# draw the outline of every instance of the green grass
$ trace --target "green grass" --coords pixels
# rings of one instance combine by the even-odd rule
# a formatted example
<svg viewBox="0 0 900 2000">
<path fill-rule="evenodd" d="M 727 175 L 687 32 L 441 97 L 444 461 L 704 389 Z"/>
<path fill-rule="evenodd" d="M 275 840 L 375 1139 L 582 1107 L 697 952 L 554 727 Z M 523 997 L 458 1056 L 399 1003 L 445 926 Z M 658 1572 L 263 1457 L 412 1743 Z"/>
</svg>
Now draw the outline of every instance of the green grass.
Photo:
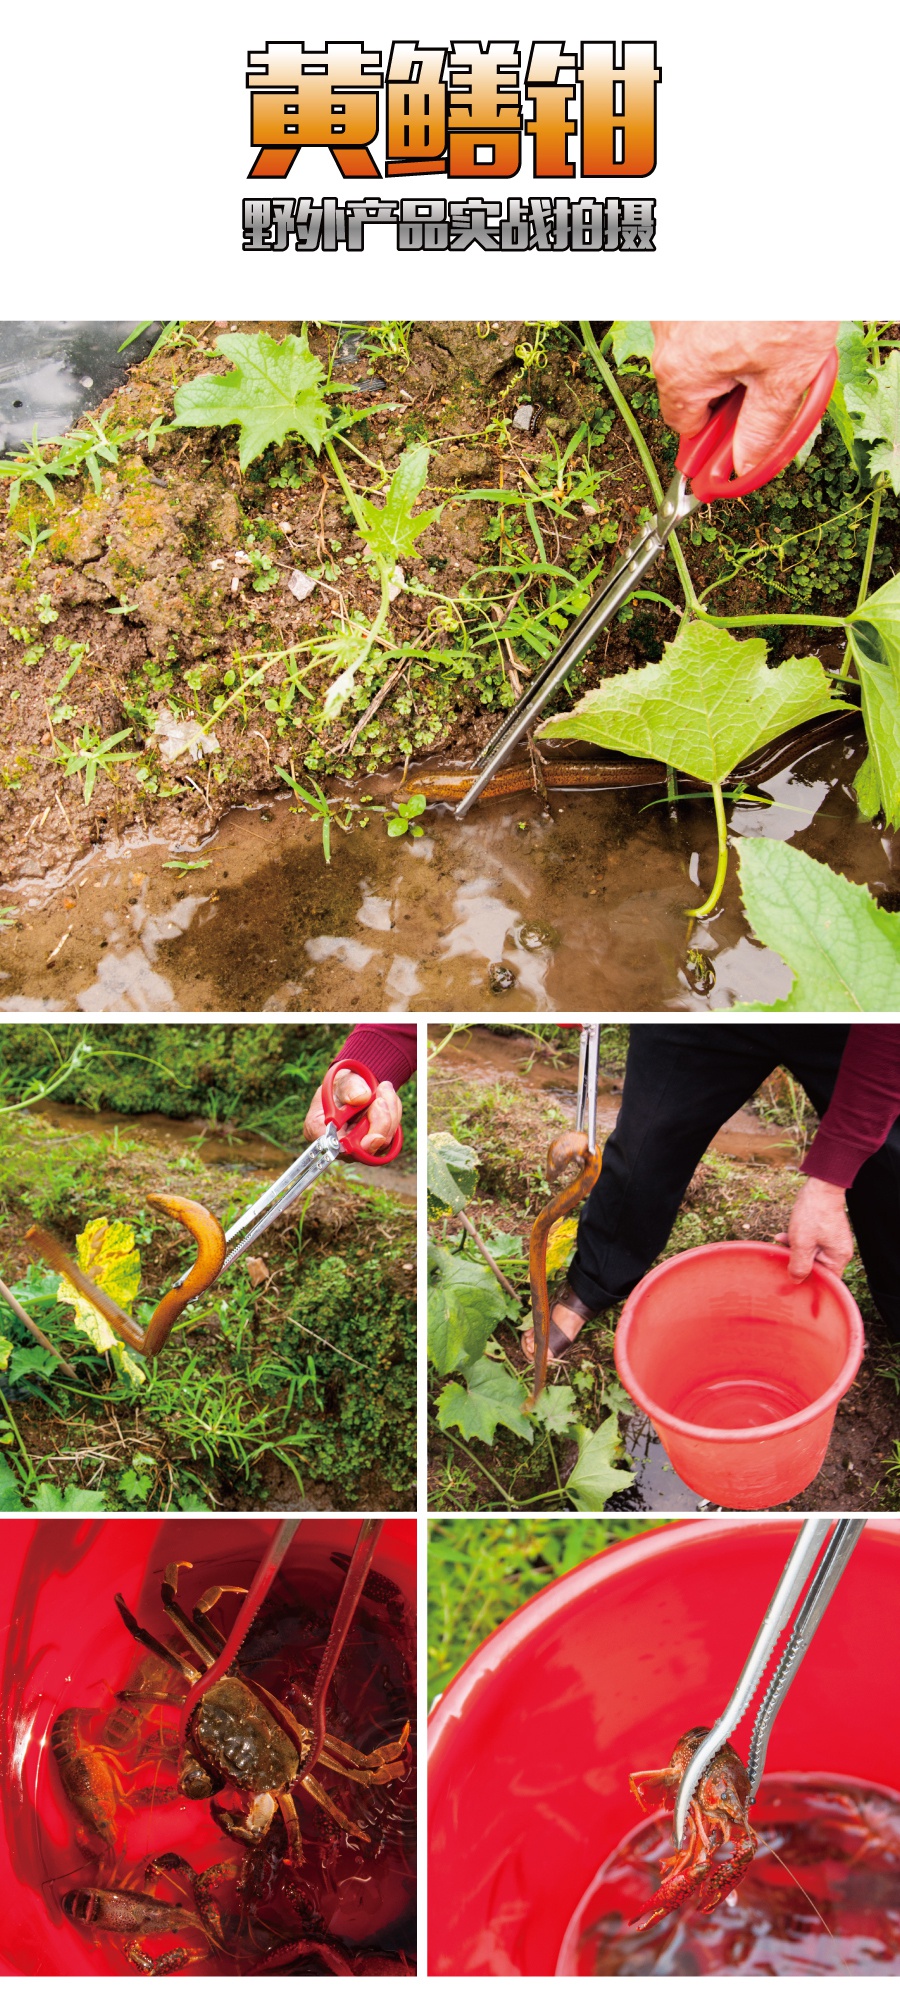
<svg viewBox="0 0 900 2000">
<path fill-rule="evenodd" d="M 623 1541 L 663 1524 L 661 1520 L 603 1520 L 565 1519 L 542 1522 L 455 1519 L 428 1523 L 428 1701 L 433 1701 L 476 1649 L 504 1620 L 542 1589 L 586 1560 Z"/>
</svg>

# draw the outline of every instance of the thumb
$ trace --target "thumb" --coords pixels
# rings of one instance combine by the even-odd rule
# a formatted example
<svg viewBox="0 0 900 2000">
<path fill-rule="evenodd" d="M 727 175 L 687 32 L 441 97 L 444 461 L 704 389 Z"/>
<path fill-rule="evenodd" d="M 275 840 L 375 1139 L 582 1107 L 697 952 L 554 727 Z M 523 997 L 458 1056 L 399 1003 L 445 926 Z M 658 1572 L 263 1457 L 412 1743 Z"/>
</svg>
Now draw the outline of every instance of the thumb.
<svg viewBox="0 0 900 2000">
<path fill-rule="evenodd" d="M 363 1079 L 350 1070 L 338 1072 L 332 1087 L 335 1103 L 342 1108 L 349 1106 L 368 1103 L 371 1095 L 370 1089 Z"/>
</svg>

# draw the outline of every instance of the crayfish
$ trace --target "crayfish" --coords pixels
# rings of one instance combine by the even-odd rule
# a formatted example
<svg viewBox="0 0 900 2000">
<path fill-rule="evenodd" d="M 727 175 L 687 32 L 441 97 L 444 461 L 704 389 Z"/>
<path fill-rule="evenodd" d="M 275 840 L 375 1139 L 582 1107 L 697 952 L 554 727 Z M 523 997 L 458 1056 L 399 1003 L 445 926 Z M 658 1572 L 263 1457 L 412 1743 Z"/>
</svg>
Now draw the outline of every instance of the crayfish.
<svg viewBox="0 0 900 2000">
<path fill-rule="evenodd" d="M 727 1742 L 714 1756 L 701 1777 L 689 1807 L 684 1846 L 667 1862 L 658 1892 L 631 1920 L 632 1926 L 643 1932 L 696 1894 L 700 1911 L 709 1914 L 742 1879 L 757 1851 L 758 1839 L 748 1820 L 750 1782 L 742 1761 Z M 640 1771 L 630 1775 L 630 1786 L 645 1811 L 661 1806 L 674 1809 L 680 1781 L 707 1729 L 695 1727 L 677 1741 L 668 1768 Z M 714 1858 L 725 1843 L 732 1842 L 731 1858 L 713 1867 Z"/>
</svg>

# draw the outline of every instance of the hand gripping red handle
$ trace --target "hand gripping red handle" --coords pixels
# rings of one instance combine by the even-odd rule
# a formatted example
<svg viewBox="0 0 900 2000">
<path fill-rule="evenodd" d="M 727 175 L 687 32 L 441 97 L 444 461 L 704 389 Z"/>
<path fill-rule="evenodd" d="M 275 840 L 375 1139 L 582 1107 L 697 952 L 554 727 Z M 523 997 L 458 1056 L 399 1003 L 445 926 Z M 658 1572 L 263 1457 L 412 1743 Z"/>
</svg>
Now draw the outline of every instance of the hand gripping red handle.
<svg viewBox="0 0 900 2000">
<path fill-rule="evenodd" d="M 740 384 L 716 404 L 700 433 L 680 440 L 676 466 L 689 480 L 693 492 L 700 501 L 744 496 L 766 484 L 791 462 L 823 416 L 835 383 L 839 362 L 836 349 L 832 349 L 817 373 L 795 418 L 765 459 L 739 476 L 734 473 L 733 446 L 736 424 L 745 393 L 744 384 Z"/>
<path fill-rule="evenodd" d="M 336 1106 L 333 1093 L 334 1079 L 339 1072 L 349 1071 L 362 1079 L 370 1090 L 370 1104 L 378 1087 L 378 1080 L 369 1067 L 354 1059 L 342 1058 L 330 1067 L 322 1081 L 322 1107 L 326 1121 L 334 1124 L 340 1134 L 341 1150 L 347 1156 L 373 1166 L 384 1166 L 393 1162 L 401 1151 L 403 1140 L 402 1125 L 398 1127 L 389 1145 L 378 1153 L 365 1150 L 359 1144 L 360 1139 L 366 1137 L 370 1129 L 368 1117 L 354 1136 L 342 1130 L 348 1123 L 365 1117 L 366 1108 L 358 1105 Z"/>
</svg>

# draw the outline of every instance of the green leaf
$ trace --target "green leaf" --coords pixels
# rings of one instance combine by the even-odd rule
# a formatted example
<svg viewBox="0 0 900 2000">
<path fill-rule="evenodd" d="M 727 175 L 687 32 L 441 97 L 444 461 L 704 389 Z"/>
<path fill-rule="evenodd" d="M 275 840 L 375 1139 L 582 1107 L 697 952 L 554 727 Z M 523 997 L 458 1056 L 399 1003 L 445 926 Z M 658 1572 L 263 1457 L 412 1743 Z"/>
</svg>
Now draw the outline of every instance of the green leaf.
<svg viewBox="0 0 900 2000">
<path fill-rule="evenodd" d="M 611 344 L 614 359 L 618 367 L 631 357 L 652 360 L 654 348 L 654 336 L 650 322 L 636 320 L 614 321 L 611 330 Z"/>
<path fill-rule="evenodd" d="M 857 427 L 846 401 L 848 389 L 862 390 L 866 385 L 869 357 L 862 322 L 841 322 L 837 338 L 839 361 L 838 374 L 829 405 L 829 413 L 836 425 L 854 469 L 863 483 L 868 485 L 867 452 L 857 434 Z"/>
<path fill-rule="evenodd" d="M 855 419 L 857 436 L 862 440 L 874 443 L 875 448 L 869 455 L 868 471 L 871 478 L 885 472 L 895 495 L 900 493 L 900 353 L 893 348 L 882 366 L 868 366 L 865 387 L 855 383 L 848 385 L 844 395 L 848 410 Z"/>
<path fill-rule="evenodd" d="M 445 1431 L 455 1425 L 466 1440 L 479 1439 L 489 1445 L 493 1444 L 496 1426 L 502 1425 L 526 1441 L 532 1438 L 531 1422 L 524 1413 L 525 1387 L 500 1364 L 482 1359 L 474 1363 L 466 1372 L 466 1388 L 457 1383 L 447 1384 L 438 1403 L 438 1422 Z"/>
<path fill-rule="evenodd" d="M 564 1488 L 580 1512 L 603 1512 L 607 1499 L 614 1493 L 625 1489 L 634 1483 L 633 1471 L 623 1470 L 613 1465 L 622 1448 L 616 1417 L 612 1414 L 594 1434 L 580 1425 L 577 1430 L 579 1452 L 576 1464 Z"/>
<path fill-rule="evenodd" d="M 847 635 L 859 676 L 869 755 L 856 782 L 861 809 L 871 817 L 881 806 L 890 825 L 900 822 L 900 576 L 894 576 L 863 603 L 847 622 Z"/>
<path fill-rule="evenodd" d="M 13 1385 L 26 1375 L 36 1375 L 46 1378 L 54 1374 L 59 1365 L 57 1357 L 39 1346 L 27 1347 L 23 1345 L 15 1347 L 9 1366 L 9 1381 Z"/>
<path fill-rule="evenodd" d="M 511 1303 L 489 1270 L 470 1258 L 456 1256 L 432 1244 L 429 1253 L 428 1350 L 432 1363 L 439 1373 L 446 1374 L 470 1365 L 482 1355 L 487 1341 L 497 1325 L 509 1316 Z"/>
<path fill-rule="evenodd" d="M 58 1485 L 50 1482 L 40 1482 L 36 1487 L 32 1504 L 37 1512 L 93 1513 L 105 1511 L 105 1499 L 102 1493 L 69 1485 L 62 1491 Z"/>
<path fill-rule="evenodd" d="M 442 507 L 425 511 L 414 517 L 412 509 L 427 480 L 429 457 L 428 446 L 422 444 L 409 447 L 402 455 L 392 478 L 384 506 L 378 506 L 373 500 L 360 496 L 359 506 L 364 524 L 360 532 L 377 561 L 392 573 L 397 564 L 416 555 L 415 543 L 424 530 L 441 517 Z"/>
<path fill-rule="evenodd" d="M 125 1223 L 110 1224 L 105 1217 L 90 1221 L 75 1241 L 78 1266 L 119 1306 L 129 1310 L 140 1286 L 140 1261 L 133 1230 Z M 70 1280 L 62 1276 L 57 1291 L 58 1300 L 74 1306 L 76 1327 L 85 1334 L 99 1353 L 111 1352 L 116 1363 L 129 1380 L 137 1386 L 146 1380 L 145 1373 L 99 1311 L 79 1294 Z"/>
<path fill-rule="evenodd" d="M 505 1258 L 522 1257 L 522 1237 L 506 1231 L 498 1231 L 485 1238 L 486 1247 L 498 1262 Z"/>
<path fill-rule="evenodd" d="M 881 911 L 865 887 L 851 882 L 784 842 L 746 838 L 736 841 L 745 908 L 754 932 L 763 944 L 779 953 L 796 976 L 788 998 L 775 1002 L 765 1011 L 807 1010 L 812 1012 L 894 1010 L 900 1007 L 900 916 Z"/>
<path fill-rule="evenodd" d="M 781 733 L 824 712 L 849 706 L 833 699 L 831 683 L 817 658 L 790 659 L 771 669 L 767 668 L 764 639 L 735 640 L 721 628 L 696 621 L 665 647 L 661 662 L 614 676 L 582 698 L 571 713 L 550 719 L 537 732 L 541 737 L 583 739 L 636 756 L 659 759 L 708 784 L 720 783 L 738 763 Z"/>
<path fill-rule="evenodd" d="M 324 371 L 321 363 L 311 351 L 305 331 L 278 342 L 266 333 L 222 335 L 215 345 L 236 366 L 226 375 L 203 375 L 177 389 L 174 400 L 177 426 L 240 426 L 239 460 L 243 471 L 273 443 L 282 443 L 289 434 L 300 435 L 318 456 L 328 425 L 328 410 L 321 387 Z"/>
<path fill-rule="evenodd" d="M 457 1214 L 474 1194 L 480 1157 L 472 1148 L 461 1143 L 450 1132 L 429 1132 L 427 1146 L 427 1170 L 428 1212 L 431 1217 Z"/>
<path fill-rule="evenodd" d="M 544 1425 L 548 1432 L 561 1435 L 571 1427 L 575 1419 L 575 1394 L 571 1387 L 564 1385 L 550 1385 L 543 1390 L 534 1410 L 535 1419 Z"/>
<path fill-rule="evenodd" d="M 23 1504 L 16 1475 L 4 1456 L 0 1453 L 0 1513 L 23 1512 Z"/>
<path fill-rule="evenodd" d="M 8 1367 L 11 1356 L 14 1350 L 14 1342 L 4 1336 L 0 1336 L 0 1371 L 6 1371 Z"/>
</svg>

